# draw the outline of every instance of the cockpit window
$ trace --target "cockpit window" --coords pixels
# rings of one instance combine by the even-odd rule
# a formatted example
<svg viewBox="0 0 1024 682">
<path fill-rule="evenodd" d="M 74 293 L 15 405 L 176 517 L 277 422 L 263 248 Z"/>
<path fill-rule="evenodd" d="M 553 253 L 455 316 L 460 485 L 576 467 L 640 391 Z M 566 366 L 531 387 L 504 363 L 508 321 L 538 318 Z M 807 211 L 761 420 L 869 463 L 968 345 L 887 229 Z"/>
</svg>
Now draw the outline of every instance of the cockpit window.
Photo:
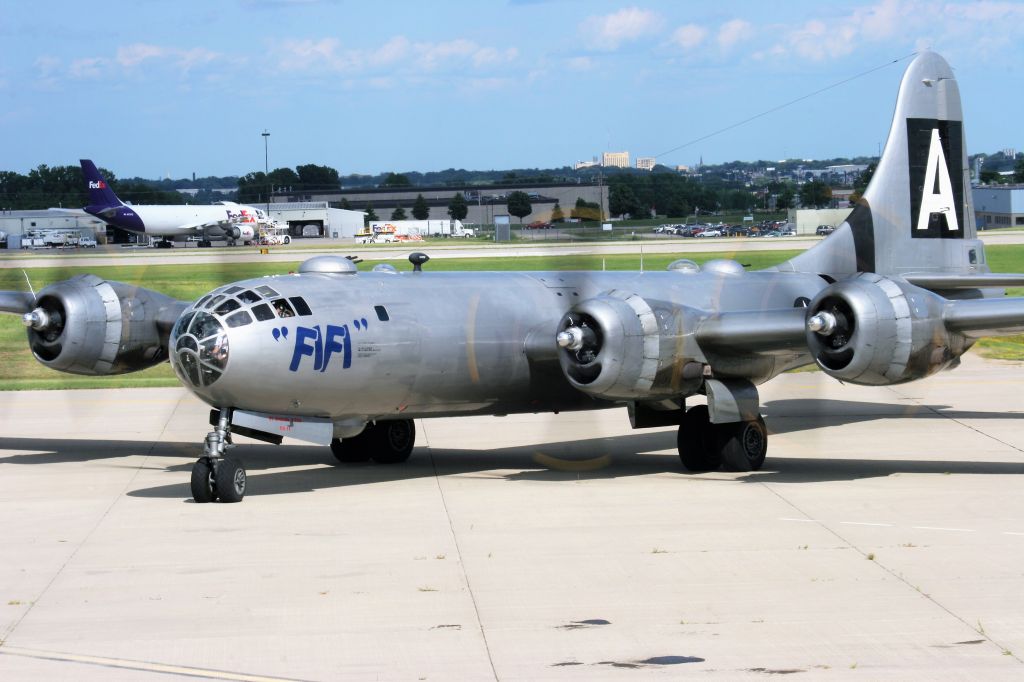
<svg viewBox="0 0 1024 682">
<path fill-rule="evenodd" d="M 242 288 L 237 286 L 232 286 L 224 291 L 225 294 L 234 294 L 242 290 Z"/>
<path fill-rule="evenodd" d="M 236 300 L 232 298 L 229 298 L 219 305 L 214 312 L 218 314 L 224 315 L 240 308 L 241 304 Z"/>
<path fill-rule="evenodd" d="M 265 297 L 275 297 L 279 295 L 275 290 L 268 286 L 263 285 L 256 288 L 256 291 Z"/>
<path fill-rule="evenodd" d="M 309 307 L 302 297 L 293 297 L 289 299 L 300 316 L 306 316 L 313 315 Z"/>
<path fill-rule="evenodd" d="M 226 366 L 228 359 L 228 338 L 224 327 L 218 319 L 208 312 L 190 312 L 180 317 L 172 332 L 174 347 L 172 358 L 172 365 L 180 378 L 197 387 L 211 385 L 220 377 Z M 246 311 L 239 311 L 228 317 L 228 326 L 242 326 L 251 322 L 249 315 Z M 237 306 L 237 302 L 229 299 Z"/>
<path fill-rule="evenodd" d="M 206 305 L 206 309 L 210 309 L 217 305 L 225 297 L 222 295 L 217 295 L 210 299 Z"/>
<path fill-rule="evenodd" d="M 225 320 L 229 328 L 235 328 L 247 325 L 251 323 L 252 319 L 248 312 L 241 310 L 229 316 Z"/>
<path fill-rule="evenodd" d="M 203 304 L 210 299 L 210 295 L 206 295 L 198 300 L 194 305 L 194 309 L 198 309 L 198 308 L 202 307 Z"/>
<path fill-rule="evenodd" d="M 247 290 L 238 294 L 238 299 L 244 303 L 249 304 L 258 302 L 261 298 L 258 294 L 251 290 Z"/>
<path fill-rule="evenodd" d="M 273 312 L 268 304 L 264 303 L 253 307 L 252 312 L 258 322 L 272 319 L 275 317 Z"/>
<path fill-rule="evenodd" d="M 271 304 L 279 317 L 283 318 L 292 317 L 295 315 L 294 311 L 286 300 L 282 298 L 283 299 L 277 299 L 272 301 Z"/>
</svg>

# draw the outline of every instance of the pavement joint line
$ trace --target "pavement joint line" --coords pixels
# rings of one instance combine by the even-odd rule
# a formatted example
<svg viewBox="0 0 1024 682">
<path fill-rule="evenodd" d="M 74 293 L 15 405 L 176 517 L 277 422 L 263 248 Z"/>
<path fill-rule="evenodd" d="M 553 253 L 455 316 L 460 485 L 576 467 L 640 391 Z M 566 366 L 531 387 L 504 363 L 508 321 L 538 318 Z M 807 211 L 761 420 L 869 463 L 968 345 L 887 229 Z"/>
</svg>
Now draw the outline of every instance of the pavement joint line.
<svg viewBox="0 0 1024 682">
<path fill-rule="evenodd" d="M 867 552 L 848 540 L 835 529 L 829 526 L 826 522 L 814 519 L 794 502 L 788 499 L 772 485 L 767 482 L 759 482 L 759 484 L 774 494 L 777 498 L 807 519 L 815 523 L 823 530 L 833 535 L 849 548 L 860 554 L 866 559 L 870 557 L 872 563 L 901 583 L 937 607 L 975 633 L 997 647 L 1001 655 L 1008 655 L 1019 663 L 1024 665 L 1024 659 L 996 640 L 981 628 L 974 626 L 963 617 L 939 601 L 934 597 L 913 585 L 901 574 L 885 565 L 872 553 Z"/>
<path fill-rule="evenodd" d="M 293 678 L 282 678 L 231 672 L 126 659 L 56 652 L 18 647 L 4 647 L 0 655 L 13 656 L 63 662 L 70 662 L 96 666 L 204 679 L 225 680 L 240 682 L 301 682 Z"/>
<path fill-rule="evenodd" d="M 63 572 L 102 524 L 116 505 L 123 497 L 145 465 L 147 461 L 166 432 L 173 416 L 180 407 L 186 395 L 181 395 L 175 405 L 156 439 L 151 442 L 150 446 L 141 459 L 133 474 L 99 517 L 90 529 L 57 570 L 38 595 L 29 603 L 28 607 L 21 615 L 0 637 L 0 654 L 8 648 L 6 644 L 24 620 L 28 617 L 35 607 L 43 598 Z"/>
<path fill-rule="evenodd" d="M 425 420 L 420 420 L 420 429 L 424 434 L 427 443 L 425 444 L 429 455 L 434 478 L 445 514 L 462 573 L 463 580 L 472 603 L 477 622 L 493 677 L 496 681 L 500 679 L 497 674 L 486 632 L 483 626 L 479 608 L 465 565 L 461 549 L 444 493 L 432 448 L 429 442 L 429 437 L 424 426 Z"/>
<path fill-rule="evenodd" d="M 903 400 L 913 401 L 916 405 L 953 422 L 978 434 L 1003 445 L 1024 455 L 1024 450 L 1012 444 L 1000 439 L 989 433 L 962 421 L 953 416 L 936 409 L 932 405 L 924 404 L 920 398 L 902 395 L 894 386 L 887 386 L 886 389 L 900 397 Z"/>
<path fill-rule="evenodd" d="M 893 524 L 885 523 L 866 522 L 850 521 L 840 521 L 839 523 L 847 525 L 869 526 L 878 527 L 893 527 Z"/>
</svg>

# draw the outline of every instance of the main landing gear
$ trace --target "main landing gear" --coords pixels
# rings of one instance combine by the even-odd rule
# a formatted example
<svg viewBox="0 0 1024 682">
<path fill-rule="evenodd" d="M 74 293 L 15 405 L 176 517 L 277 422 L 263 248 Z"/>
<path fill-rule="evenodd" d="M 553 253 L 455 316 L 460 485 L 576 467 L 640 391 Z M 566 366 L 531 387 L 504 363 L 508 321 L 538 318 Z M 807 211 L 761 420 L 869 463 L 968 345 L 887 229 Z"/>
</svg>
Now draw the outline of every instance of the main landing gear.
<svg viewBox="0 0 1024 682">
<path fill-rule="evenodd" d="M 685 468 L 693 472 L 713 471 L 721 467 L 728 471 L 746 472 L 759 470 L 765 461 L 767 446 L 767 430 L 763 419 L 759 414 L 756 419 L 722 424 L 711 424 L 707 405 L 698 405 L 688 410 L 683 417 L 677 436 L 677 445 L 680 458 Z"/>
<path fill-rule="evenodd" d="M 415 426 L 412 419 L 382 421 L 371 423 L 356 437 L 342 439 L 334 438 L 330 446 L 333 454 L 340 463 L 358 463 L 372 460 L 379 464 L 394 464 L 406 461 L 412 452 L 415 442 Z"/>
<path fill-rule="evenodd" d="M 231 408 L 222 408 L 215 429 L 208 434 L 204 442 L 203 456 L 194 463 L 191 478 L 191 492 L 196 503 L 203 503 L 216 501 L 227 502 L 240 502 L 244 497 L 246 485 L 246 472 L 240 463 L 225 457 L 226 450 L 232 446 L 230 432 Z"/>
</svg>

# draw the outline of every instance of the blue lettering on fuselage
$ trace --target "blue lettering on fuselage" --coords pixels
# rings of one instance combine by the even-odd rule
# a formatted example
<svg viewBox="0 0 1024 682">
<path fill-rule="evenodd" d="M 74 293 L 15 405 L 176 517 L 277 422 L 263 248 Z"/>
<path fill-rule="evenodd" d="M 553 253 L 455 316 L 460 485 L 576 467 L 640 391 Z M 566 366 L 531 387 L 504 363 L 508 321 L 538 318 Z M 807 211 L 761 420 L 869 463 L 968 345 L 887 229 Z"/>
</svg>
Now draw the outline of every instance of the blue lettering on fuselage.
<svg viewBox="0 0 1024 682">
<path fill-rule="evenodd" d="M 298 372 L 304 357 L 311 357 L 313 361 L 313 370 L 321 373 L 326 372 L 333 356 L 341 355 L 342 370 L 350 368 L 352 363 L 352 338 L 349 325 L 338 325 L 328 324 L 324 331 L 319 324 L 312 327 L 297 326 L 295 330 L 293 351 L 289 367 L 290 372 Z M 271 330 L 275 341 L 279 341 L 288 337 L 287 327 L 275 328 Z M 366 320 L 360 320 L 362 330 L 367 330 Z"/>
</svg>

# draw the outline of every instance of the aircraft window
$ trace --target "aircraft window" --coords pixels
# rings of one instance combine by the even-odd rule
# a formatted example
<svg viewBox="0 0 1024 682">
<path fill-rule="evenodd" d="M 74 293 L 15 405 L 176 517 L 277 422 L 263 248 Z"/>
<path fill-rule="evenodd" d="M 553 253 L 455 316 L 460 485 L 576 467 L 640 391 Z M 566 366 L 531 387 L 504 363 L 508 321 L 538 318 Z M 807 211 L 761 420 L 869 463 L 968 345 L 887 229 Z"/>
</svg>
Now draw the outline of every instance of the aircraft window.
<svg viewBox="0 0 1024 682">
<path fill-rule="evenodd" d="M 279 295 L 276 291 L 269 287 L 264 285 L 256 288 L 256 291 L 265 297 L 273 297 Z"/>
<path fill-rule="evenodd" d="M 181 316 L 177 322 L 173 331 L 173 336 L 180 336 L 184 334 L 190 323 L 195 315 L 195 312 L 191 312 Z"/>
<path fill-rule="evenodd" d="M 210 295 L 206 295 L 197 301 L 194 305 L 194 309 L 197 309 L 201 307 L 210 297 Z"/>
<path fill-rule="evenodd" d="M 208 364 L 219 369 L 223 369 L 226 364 L 228 355 L 228 340 L 226 334 L 219 334 L 200 343 L 200 359 L 204 364 Z"/>
<path fill-rule="evenodd" d="M 238 295 L 238 299 L 244 303 L 249 304 L 258 302 L 261 298 L 258 294 L 250 290 L 246 290 L 239 294 Z"/>
<path fill-rule="evenodd" d="M 226 318 L 226 323 L 229 328 L 235 328 L 247 325 L 251 323 L 252 319 L 248 312 L 243 310 L 237 312 Z"/>
<path fill-rule="evenodd" d="M 187 352 L 183 352 L 179 356 L 180 363 L 190 382 L 196 386 L 200 386 L 199 371 L 199 362 L 195 355 Z"/>
<path fill-rule="evenodd" d="M 269 305 L 264 303 L 253 307 L 252 312 L 257 321 L 262 321 L 274 319 L 274 314 Z"/>
<path fill-rule="evenodd" d="M 184 336 L 179 339 L 176 345 L 176 350 L 180 351 L 186 348 L 196 352 L 199 350 L 198 345 L 194 338 L 190 336 Z"/>
<path fill-rule="evenodd" d="M 237 286 L 232 286 L 234 287 L 229 288 L 222 293 L 229 294 L 234 294 L 242 290 L 242 288 Z"/>
<path fill-rule="evenodd" d="M 200 369 L 204 386 L 208 386 L 215 382 L 221 375 L 221 372 L 205 365 L 202 365 Z"/>
<path fill-rule="evenodd" d="M 211 309 L 221 301 L 225 297 L 222 295 L 217 295 L 210 299 L 206 305 L 206 309 Z"/>
<path fill-rule="evenodd" d="M 300 316 L 307 316 L 312 315 L 312 312 L 302 297 L 293 297 L 289 299 Z"/>
<path fill-rule="evenodd" d="M 191 326 L 191 333 L 196 337 L 200 339 L 204 339 L 219 333 L 222 331 L 222 326 L 213 316 L 207 313 L 199 313 L 196 317 Z"/>
<path fill-rule="evenodd" d="M 278 316 L 282 318 L 293 317 L 295 314 L 288 302 L 283 298 L 281 299 L 277 299 L 271 302 L 272 305 Z"/>
<path fill-rule="evenodd" d="M 223 315 L 238 309 L 242 306 L 236 299 L 227 299 L 214 310 L 215 313 Z"/>
<path fill-rule="evenodd" d="M 383 322 L 389 321 L 389 315 L 385 307 L 381 305 L 373 306 L 379 320 Z"/>
</svg>

